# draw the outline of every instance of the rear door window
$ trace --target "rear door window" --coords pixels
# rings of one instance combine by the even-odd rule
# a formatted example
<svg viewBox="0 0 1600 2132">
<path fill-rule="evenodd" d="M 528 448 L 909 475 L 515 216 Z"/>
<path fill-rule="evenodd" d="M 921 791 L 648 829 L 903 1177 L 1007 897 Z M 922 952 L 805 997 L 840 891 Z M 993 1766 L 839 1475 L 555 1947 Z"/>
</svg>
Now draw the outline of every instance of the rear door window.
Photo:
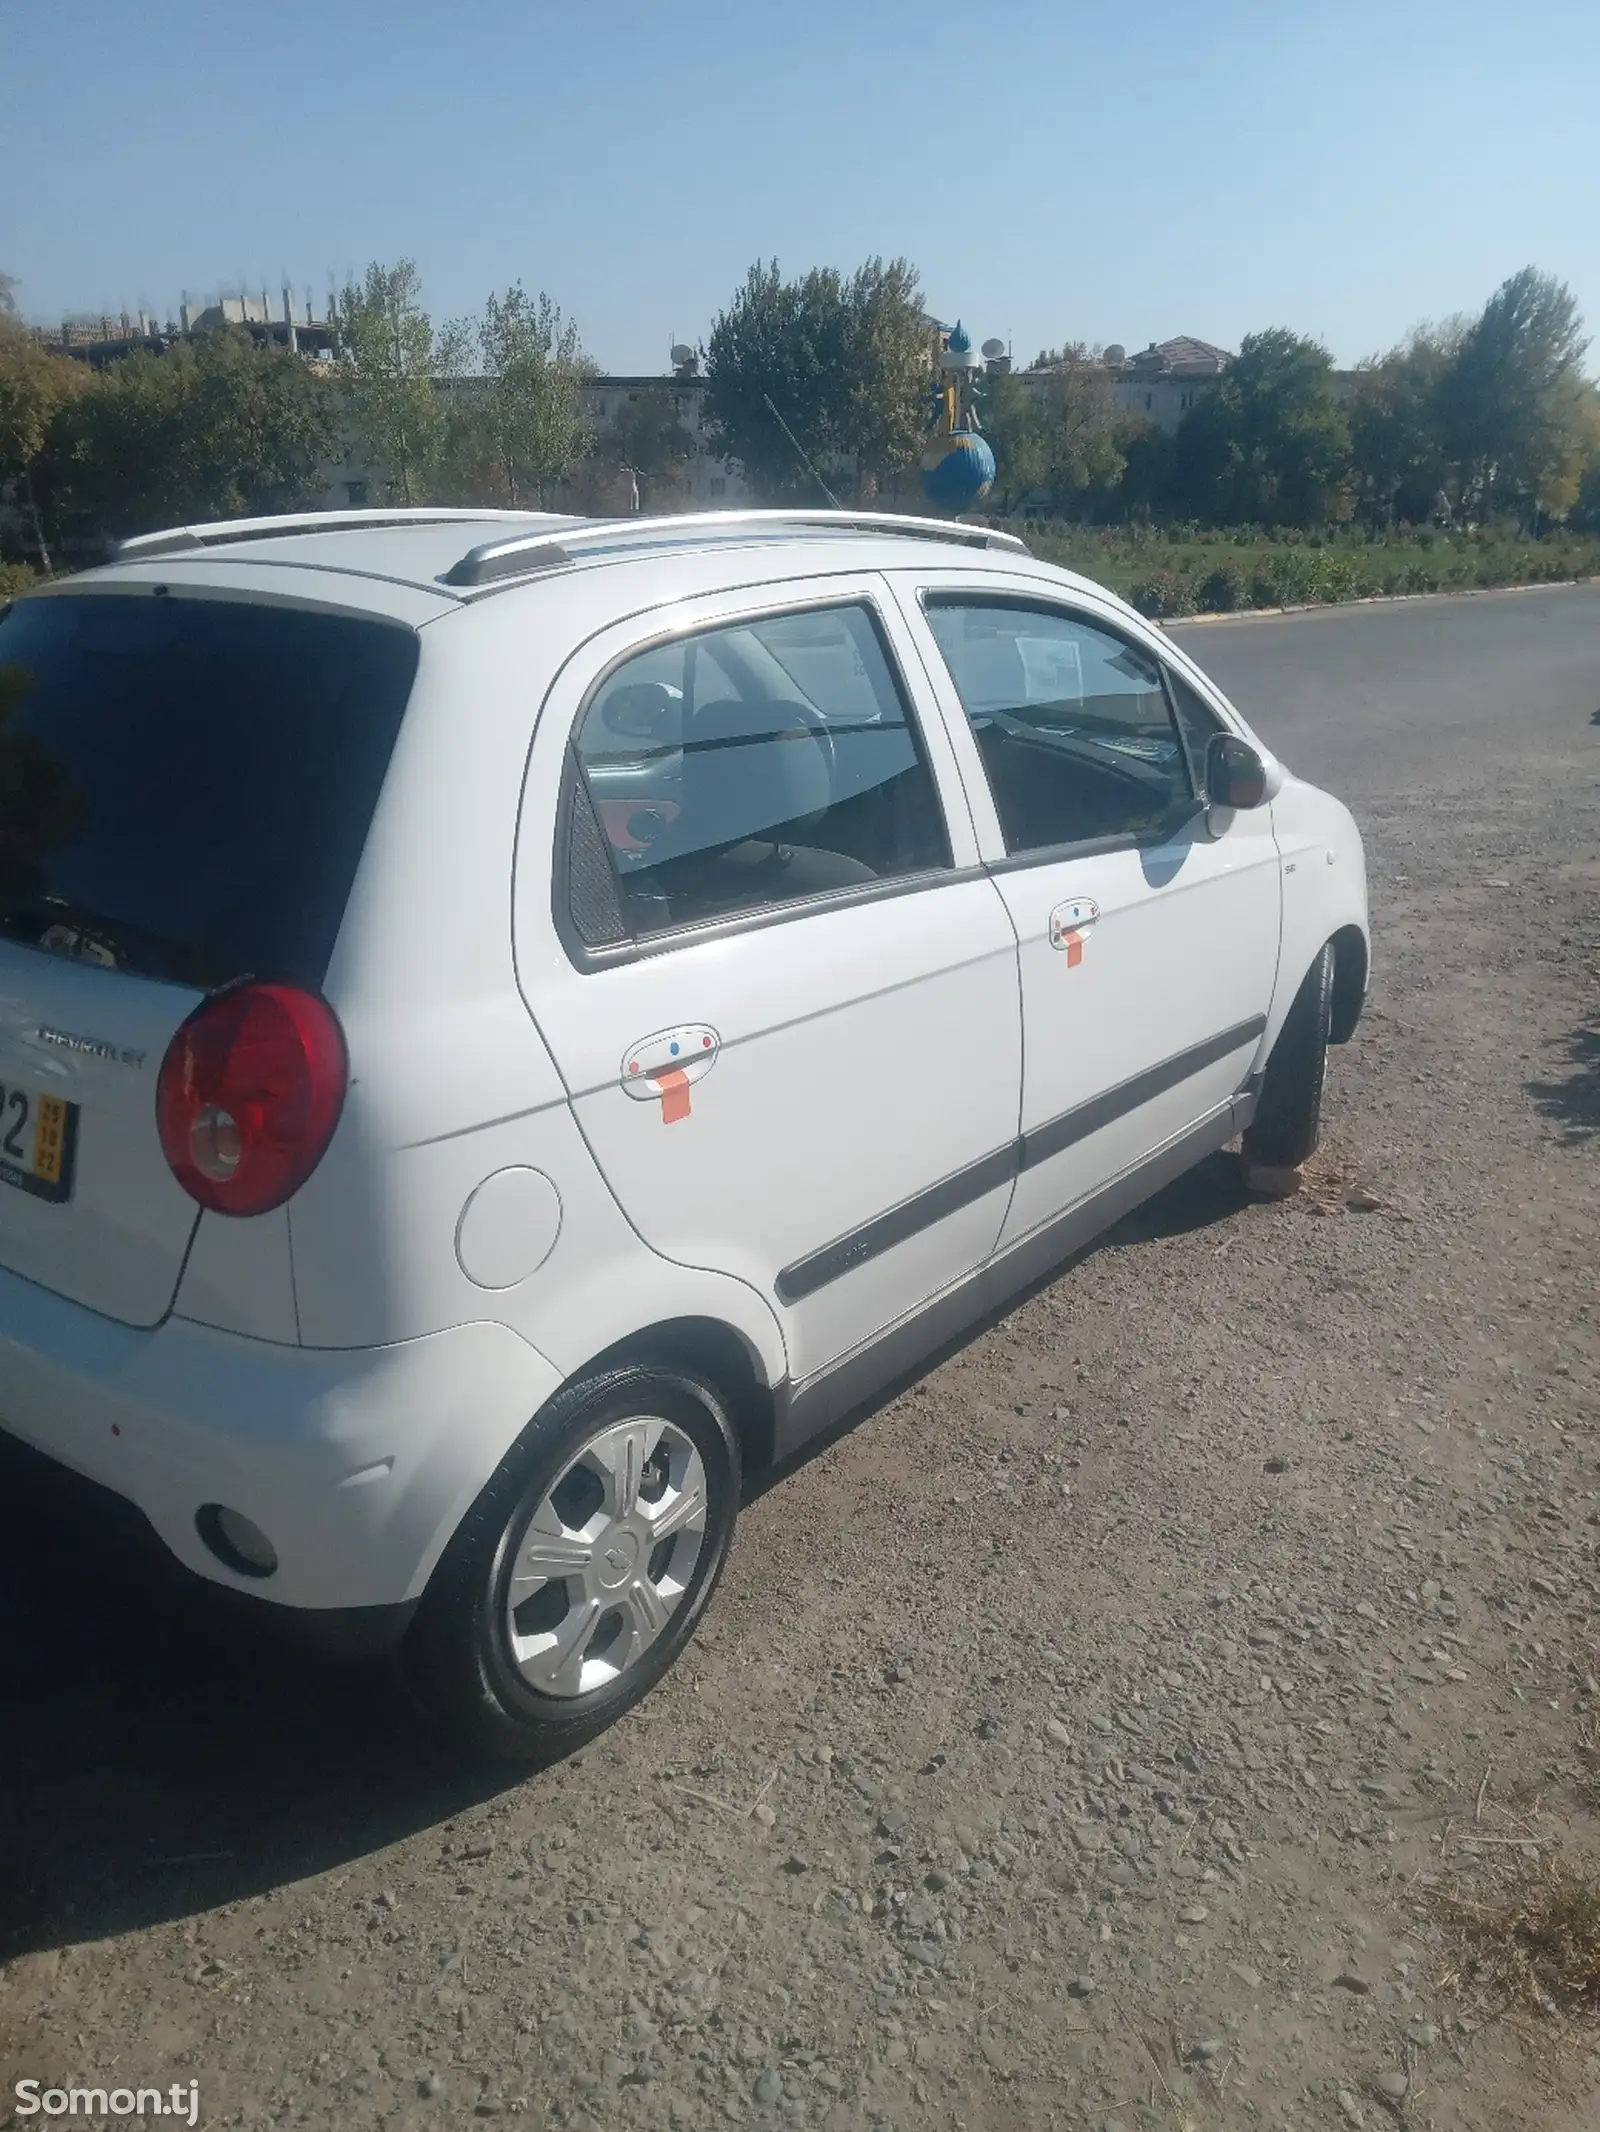
<svg viewBox="0 0 1600 2132">
<path fill-rule="evenodd" d="M 414 677 L 419 653 L 415 632 L 380 621 L 228 600 L 85 593 L 24 599 L 0 615 L 0 936 L 80 959 L 206 989 L 246 975 L 316 987 L 322 983 Z"/>
<path fill-rule="evenodd" d="M 571 916 L 584 946 L 604 945 L 932 870 L 952 863 L 942 810 L 914 717 L 868 608 L 852 605 L 799 611 L 703 631 L 642 652 L 611 672 L 580 719 L 576 730 L 569 891 Z"/>
</svg>

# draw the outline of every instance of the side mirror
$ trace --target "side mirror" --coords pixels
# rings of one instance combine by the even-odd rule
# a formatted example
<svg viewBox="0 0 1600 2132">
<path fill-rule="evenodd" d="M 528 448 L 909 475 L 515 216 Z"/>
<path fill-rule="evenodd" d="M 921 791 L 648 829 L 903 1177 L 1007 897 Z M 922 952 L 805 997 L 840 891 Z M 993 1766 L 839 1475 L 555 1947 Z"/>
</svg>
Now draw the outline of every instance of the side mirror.
<svg viewBox="0 0 1600 2132">
<path fill-rule="evenodd" d="M 1232 733 L 1218 732 L 1208 742 L 1205 760 L 1206 799 L 1209 808 L 1254 809 L 1269 798 L 1267 765 L 1254 747 Z"/>
<path fill-rule="evenodd" d="M 664 741 L 674 730 L 676 712 L 681 717 L 682 693 L 662 683 L 633 683 L 614 687 L 603 700 L 600 709 L 601 722 L 609 731 L 622 737 L 650 741 Z"/>
</svg>

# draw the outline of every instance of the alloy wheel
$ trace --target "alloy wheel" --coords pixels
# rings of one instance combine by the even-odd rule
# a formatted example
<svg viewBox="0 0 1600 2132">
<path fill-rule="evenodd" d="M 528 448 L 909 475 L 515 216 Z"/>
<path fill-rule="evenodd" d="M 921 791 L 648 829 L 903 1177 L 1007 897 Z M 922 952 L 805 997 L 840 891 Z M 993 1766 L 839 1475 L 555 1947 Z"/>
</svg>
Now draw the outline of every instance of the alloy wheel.
<svg viewBox="0 0 1600 2132">
<path fill-rule="evenodd" d="M 661 1416 L 637 1416 L 608 1424 L 582 1445 L 538 1503 L 516 1539 L 505 1584 L 503 1622 L 512 1661 L 528 1686 L 542 1694 L 566 1699 L 589 1694 L 622 1677 L 658 1641 L 687 1595 L 705 1539 L 708 1510 L 706 1471 L 701 1453 L 683 1429 Z"/>
</svg>

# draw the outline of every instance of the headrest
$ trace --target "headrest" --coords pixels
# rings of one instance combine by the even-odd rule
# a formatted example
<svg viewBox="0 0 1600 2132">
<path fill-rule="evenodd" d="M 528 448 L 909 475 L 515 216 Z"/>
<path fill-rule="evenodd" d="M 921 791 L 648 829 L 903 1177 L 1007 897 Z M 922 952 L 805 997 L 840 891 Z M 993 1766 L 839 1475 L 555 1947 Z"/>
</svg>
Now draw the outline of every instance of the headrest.
<svg viewBox="0 0 1600 2132">
<path fill-rule="evenodd" d="M 749 838 L 773 840 L 777 831 L 824 812 L 832 800 L 828 759 L 822 742 L 801 706 L 786 701 L 747 702 L 722 698 L 697 710 L 689 725 L 684 752 L 682 829 L 698 851 L 725 848 Z"/>
</svg>

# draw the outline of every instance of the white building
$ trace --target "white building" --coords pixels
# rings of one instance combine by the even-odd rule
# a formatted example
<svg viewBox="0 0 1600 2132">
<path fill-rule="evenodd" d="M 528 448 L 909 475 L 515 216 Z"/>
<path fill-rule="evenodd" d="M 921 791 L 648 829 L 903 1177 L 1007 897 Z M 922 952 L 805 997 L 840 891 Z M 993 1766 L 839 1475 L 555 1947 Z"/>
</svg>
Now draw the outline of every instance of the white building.
<svg viewBox="0 0 1600 2132">
<path fill-rule="evenodd" d="M 1222 373 L 1232 359 L 1230 351 L 1190 336 L 1178 336 L 1128 357 L 1120 345 L 1110 344 L 1094 362 L 1109 375 L 1117 409 L 1147 420 L 1167 434 L 1175 432 L 1196 401 Z M 1062 365 L 1053 365 L 1017 374 L 1038 390 Z"/>
<path fill-rule="evenodd" d="M 597 433 L 615 426 L 628 408 L 638 405 L 647 394 L 669 400 L 692 448 L 684 467 L 688 507 L 695 509 L 731 508 L 751 502 L 751 492 L 737 468 L 717 455 L 709 440 L 702 414 L 706 379 L 681 369 L 665 375 L 599 376 L 587 388 L 587 410 Z"/>
<path fill-rule="evenodd" d="M 1232 358 L 1229 351 L 1190 336 L 1179 336 L 1159 344 L 1152 342 L 1146 349 L 1113 365 L 1115 400 L 1120 410 L 1144 416 L 1169 435 L 1174 432 L 1195 402 L 1223 372 Z M 1107 349 L 1108 358 L 1122 351 Z"/>
</svg>

